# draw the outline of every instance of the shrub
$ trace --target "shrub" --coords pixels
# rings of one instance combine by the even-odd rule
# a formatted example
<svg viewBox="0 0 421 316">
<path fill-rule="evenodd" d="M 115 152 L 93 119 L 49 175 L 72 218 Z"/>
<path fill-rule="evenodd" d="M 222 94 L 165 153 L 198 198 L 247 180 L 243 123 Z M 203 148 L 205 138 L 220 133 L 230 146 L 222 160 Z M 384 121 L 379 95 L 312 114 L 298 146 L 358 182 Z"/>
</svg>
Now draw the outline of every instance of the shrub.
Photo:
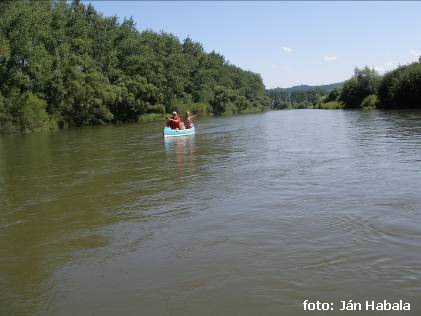
<svg viewBox="0 0 421 316">
<path fill-rule="evenodd" d="M 210 105 L 205 103 L 199 102 L 197 103 L 193 103 L 190 108 L 190 112 L 195 114 L 197 113 L 203 115 L 209 115 L 212 113 L 212 109 Z"/>
<path fill-rule="evenodd" d="M 225 116 L 228 116 L 233 115 L 238 113 L 238 109 L 235 104 L 231 103 L 228 103 L 225 108 L 225 110 L 222 114 Z"/>
<path fill-rule="evenodd" d="M 385 75 L 381 81 L 378 91 L 379 100 L 380 106 L 386 108 L 409 107 L 421 107 L 421 63 L 414 63 L 406 66 L 401 66 Z"/>
<path fill-rule="evenodd" d="M 326 102 L 330 102 L 338 100 L 339 97 L 342 89 L 336 88 L 332 90 L 331 90 L 327 96 L 325 97 L 324 101 Z"/>
<path fill-rule="evenodd" d="M 177 111 L 179 115 L 183 115 L 188 111 L 194 114 L 199 113 L 202 115 L 208 115 L 212 113 L 212 108 L 209 104 L 201 102 L 191 103 L 186 103 L 182 101 L 177 101 L 179 102 L 176 102 L 171 111 Z"/>
<path fill-rule="evenodd" d="M 48 115 L 45 110 L 47 105 L 45 100 L 41 99 L 29 92 L 21 96 L 18 107 L 20 108 L 19 126 L 22 131 L 35 131 L 46 130 L 50 129 L 51 123 Z"/>
<path fill-rule="evenodd" d="M 337 101 L 330 101 L 332 102 L 321 103 L 319 104 L 319 108 L 322 109 L 342 109 L 344 107 L 343 104 Z"/>
<path fill-rule="evenodd" d="M 346 108 L 359 108 L 364 98 L 372 94 L 376 93 L 380 81 L 380 77 L 376 71 L 367 67 L 361 69 L 355 68 L 354 75 L 351 79 L 345 81 L 339 99 L 343 103 Z"/>
<path fill-rule="evenodd" d="M 165 118 L 169 115 L 167 115 L 160 113 L 149 113 L 138 116 L 138 120 L 140 122 L 149 122 L 154 121 L 165 120 Z"/>
<path fill-rule="evenodd" d="M 12 122 L 12 118 L 13 119 L 11 115 L 6 107 L 6 103 L 9 101 L 0 94 L 0 133 L 11 133 L 16 131 L 16 129 Z"/>
<path fill-rule="evenodd" d="M 149 105 L 148 104 L 146 113 L 152 113 L 165 114 L 165 106 L 162 104 L 157 104 L 153 105 Z"/>
<path fill-rule="evenodd" d="M 364 98 L 364 99 L 361 104 L 361 107 L 365 109 L 371 109 L 376 108 L 379 102 L 378 99 L 377 95 L 372 94 Z"/>
</svg>

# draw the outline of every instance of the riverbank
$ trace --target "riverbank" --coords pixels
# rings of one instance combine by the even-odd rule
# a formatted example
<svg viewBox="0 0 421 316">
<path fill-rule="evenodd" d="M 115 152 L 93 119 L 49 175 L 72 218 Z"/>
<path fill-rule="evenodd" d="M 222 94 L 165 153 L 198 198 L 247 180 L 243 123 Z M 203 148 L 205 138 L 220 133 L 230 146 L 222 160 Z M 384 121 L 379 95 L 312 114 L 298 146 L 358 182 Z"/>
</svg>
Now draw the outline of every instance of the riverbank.
<svg viewBox="0 0 421 316">
<path fill-rule="evenodd" d="M 198 105 L 189 106 L 185 105 L 182 107 L 176 107 L 173 109 L 183 116 L 188 111 L 194 114 L 199 114 L 200 117 L 210 117 L 214 116 L 227 117 L 232 116 L 258 113 L 262 113 L 270 110 L 269 108 L 261 107 L 246 108 L 241 111 L 236 111 L 231 108 L 220 114 L 216 115 L 210 111 L 210 105 Z M 46 118 L 46 124 L 34 127 L 31 129 L 18 129 L 11 125 L 5 126 L 0 131 L 0 135 L 25 134 L 35 132 L 51 132 L 64 129 L 71 129 L 76 127 L 70 127 L 66 125 L 60 127 L 58 123 L 53 119 Z M 114 125 L 120 125 L 136 123 L 142 123 L 162 121 L 163 123 L 172 113 L 147 113 L 139 116 L 137 121 L 123 122 L 100 122 L 96 124 L 88 125 L 79 127 Z"/>
<path fill-rule="evenodd" d="M 188 111 L 194 114 L 199 114 L 200 117 L 209 117 L 216 116 L 214 117 L 221 116 L 226 117 L 238 115 L 261 113 L 269 111 L 271 109 L 263 108 L 265 109 L 259 108 L 247 108 L 241 111 L 242 112 L 227 111 L 219 115 L 216 115 L 210 112 L 202 111 L 196 111 L 193 107 L 192 109 L 188 109 Z M 139 116 L 138 122 L 141 123 L 160 121 L 165 121 L 172 113 L 163 114 L 155 113 L 148 113 Z M 176 111 L 183 116 L 186 111 L 180 111 Z"/>
<path fill-rule="evenodd" d="M 328 85 L 327 86 L 313 87 L 309 86 L 303 90 L 294 90 L 294 87 L 286 89 L 278 88 L 266 90 L 266 94 L 272 99 L 272 107 L 277 109 L 290 108 L 296 108 L 301 109 L 305 108 L 330 109 L 361 109 L 365 110 L 376 109 L 410 109 L 421 108 L 421 92 L 419 88 L 421 85 L 421 62 L 414 62 L 409 64 L 400 66 L 393 70 L 381 75 L 374 69 L 369 67 L 365 67 L 361 69 L 356 68 L 352 77 L 344 82 L 339 84 L 334 84 L 334 88 Z"/>
</svg>

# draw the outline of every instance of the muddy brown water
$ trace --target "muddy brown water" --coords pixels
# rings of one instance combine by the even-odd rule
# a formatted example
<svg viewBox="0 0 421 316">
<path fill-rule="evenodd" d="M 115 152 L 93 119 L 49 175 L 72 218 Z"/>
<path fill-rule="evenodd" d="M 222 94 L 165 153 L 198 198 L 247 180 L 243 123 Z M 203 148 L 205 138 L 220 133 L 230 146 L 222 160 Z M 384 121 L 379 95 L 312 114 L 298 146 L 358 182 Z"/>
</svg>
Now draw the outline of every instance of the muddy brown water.
<svg viewBox="0 0 421 316">
<path fill-rule="evenodd" d="M 411 312 L 394 312 L 389 315 L 419 315 L 421 311 L 421 112 L 378 112 L 295 110 L 222 118 L 206 118 L 198 120 L 196 136 L 166 140 L 162 139 L 162 123 L 154 123 L 74 129 L 49 134 L 35 133 L 24 136 L 0 136 L 0 315 L 352 315 L 352 312 L 340 312 L 341 301 L 364 302 L 368 300 L 395 302 L 401 300 L 411 303 Z M 305 299 L 310 301 L 333 302 L 335 311 L 311 313 L 302 310 Z M 357 315 L 374 315 L 368 311 L 358 311 Z"/>
</svg>

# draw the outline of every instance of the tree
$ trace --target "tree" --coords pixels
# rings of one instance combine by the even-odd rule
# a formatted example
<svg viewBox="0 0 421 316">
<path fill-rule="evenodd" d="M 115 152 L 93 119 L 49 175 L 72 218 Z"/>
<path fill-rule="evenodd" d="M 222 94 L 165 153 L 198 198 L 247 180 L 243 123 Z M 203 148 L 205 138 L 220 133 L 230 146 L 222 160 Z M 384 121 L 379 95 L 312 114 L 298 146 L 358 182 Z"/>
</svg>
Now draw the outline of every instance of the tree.
<svg viewBox="0 0 421 316">
<path fill-rule="evenodd" d="M 201 44 L 188 38 L 181 42 L 174 34 L 162 32 L 158 33 L 148 30 L 139 33 L 133 19 L 125 19 L 120 23 L 117 17 L 105 17 L 98 13 L 92 5 L 85 5 L 79 1 L 54 0 L 40 1 L 0 1 L 0 132 L 37 130 L 44 126 L 52 127 L 56 125 L 60 127 L 92 125 L 119 122 L 137 121 L 141 115 L 152 113 L 163 114 L 177 107 L 186 110 L 195 106 L 205 112 L 212 108 L 216 114 L 235 113 L 268 107 L 269 103 L 260 75 L 244 70 L 232 65 L 216 52 L 206 53 Z"/>
<path fill-rule="evenodd" d="M 380 82 L 380 77 L 376 71 L 368 67 L 361 69 L 356 68 L 354 71 L 354 76 L 350 79 L 345 82 L 342 89 L 339 99 L 341 101 L 345 104 L 345 108 L 361 108 L 361 104 L 364 98 L 372 94 L 376 94 L 378 86 Z"/>
<path fill-rule="evenodd" d="M 385 75 L 379 84 L 378 94 L 380 106 L 384 108 L 400 108 L 404 107 L 421 108 L 421 63 L 414 63 L 406 66 L 401 66 Z"/>
</svg>

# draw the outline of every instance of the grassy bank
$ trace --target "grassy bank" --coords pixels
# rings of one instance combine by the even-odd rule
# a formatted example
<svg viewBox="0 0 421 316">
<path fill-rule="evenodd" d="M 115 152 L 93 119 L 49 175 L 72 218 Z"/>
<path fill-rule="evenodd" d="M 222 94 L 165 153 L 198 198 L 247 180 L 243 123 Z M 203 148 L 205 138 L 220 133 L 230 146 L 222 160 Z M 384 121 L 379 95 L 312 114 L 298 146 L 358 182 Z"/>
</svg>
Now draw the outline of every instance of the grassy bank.
<svg viewBox="0 0 421 316">
<path fill-rule="evenodd" d="M 317 108 L 316 106 L 315 108 L 322 109 L 326 109 L 330 110 L 337 109 L 343 109 L 344 107 L 344 105 L 340 102 L 336 101 L 332 101 L 330 102 L 324 103 L 320 103 Z"/>
<path fill-rule="evenodd" d="M 187 111 L 191 112 L 193 114 L 198 114 L 202 117 L 209 116 L 216 116 L 210 109 L 210 105 L 204 104 L 193 104 L 191 105 L 185 105 L 177 107 L 173 110 L 178 111 L 179 115 L 184 116 Z M 249 107 L 244 109 L 240 111 L 233 107 L 229 107 L 223 112 L 217 116 L 229 116 L 245 114 L 261 113 L 269 109 L 265 107 Z M 167 117 L 171 116 L 171 113 L 147 113 L 139 116 L 138 121 L 142 123 L 156 121 L 164 121 Z"/>
</svg>

